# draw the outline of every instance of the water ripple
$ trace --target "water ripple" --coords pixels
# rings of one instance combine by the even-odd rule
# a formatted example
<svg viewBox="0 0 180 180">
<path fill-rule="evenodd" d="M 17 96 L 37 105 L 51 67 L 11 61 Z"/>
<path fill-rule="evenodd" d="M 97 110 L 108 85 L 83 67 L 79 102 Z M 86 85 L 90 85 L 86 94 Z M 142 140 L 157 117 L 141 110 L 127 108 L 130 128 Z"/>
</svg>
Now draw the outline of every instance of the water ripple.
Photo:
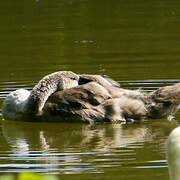
<svg viewBox="0 0 180 180">
<path fill-rule="evenodd" d="M 120 81 L 118 82 L 122 85 L 120 86 L 124 88 L 135 89 L 139 89 L 146 92 L 150 92 L 159 88 L 163 86 L 171 85 L 175 83 L 179 83 L 180 81 L 180 80 L 176 79 L 166 79 L 160 80 L 160 79 L 155 80 L 151 79 L 153 80 L 144 80 L 128 81 Z"/>
<path fill-rule="evenodd" d="M 145 80 L 127 81 L 120 81 L 118 82 L 122 85 L 120 86 L 124 88 L 136 89 L 140 89 L 146 92 L 152 91 L 160 87 L 167 85 L 169 85 L 180 82 L 180 80 L 176 79 L 166 79 L 160 80 L 162 79 L 153 80 L 154 79 L 150 80 Z M 27 81 L 25 82 L 0 82 L 0 98 L 4 98 L 6 97 L 8 93 L 17 89 L 22 88 L 30 90 L 32 89 L 32 87 L 37 83 L 33 82 Z"/>
<path fill-rule="evenodd" d="M 5 98 L 7 95 L 8 94 L 12 91 L 22 88 L 29 90 L 33 89 L 32 88 L 35 84 L 35 83 L 27 81 L 28 82 L 0 82 L 0 98 Z"/>
</svg>

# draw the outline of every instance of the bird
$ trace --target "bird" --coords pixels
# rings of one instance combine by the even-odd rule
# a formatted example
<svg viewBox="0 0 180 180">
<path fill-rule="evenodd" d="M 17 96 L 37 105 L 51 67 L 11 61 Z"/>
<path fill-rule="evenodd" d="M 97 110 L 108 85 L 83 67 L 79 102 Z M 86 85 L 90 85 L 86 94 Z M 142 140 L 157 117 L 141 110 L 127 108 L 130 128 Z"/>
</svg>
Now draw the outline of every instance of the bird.
<svg viewBox="0 0 180 180">
<path fill-rule="evenodd" d="M 175 113 L 179 110 L 180 106 L 180 99 L 179 95 L 180 87 L 180 82 L 172 85 L 161 87 L 156 90 L 152 92 L 143 92 L 139 90 L 130 90 L 115 86 L 111 86 L 107 85 L 103 86 L 95 82 L 88 82 L 88 83 L 77 86 L 73 88 L 55 92 L 47 101 L 44 107 L 44 117 L 48 120 L 51 116 L 58 121 L 60 114 L 63 121 L 68 121 L 69 117 L 71 117 L 71 120 L 80 122 L 80 121 L 93 123 L 94 122 L 111 122 L 115 123 L 128 122 L 136 122 L 140 120 L 155 119 L 166 118 L 169 120 L 175 119 L 174 118 Z"/>
<path fill-rule="evenodd" d="M 176 127 L 170 134 L 166 142 L 166 154 L 168 163 L 168 167 L 169 171 L 170 180 L 179 180 L 180 178 L 180 127 Z"/>
<path fill-rule="evenodd" d="M 66 89 L 66 90 L 74 87 L 78 87 L 80 85 L 85 84 L 89 82 L 94 82 L 94 84 L 93 91 L 96 91 L 96 87 L 100 87 L 102 91 L 106 92 L 105 88 L 103 90 L 103 87 L 109 86 L 120 87 L 119 83 L 106 76 L 85 74 L 79 75 L 71 71 L 59 71 L 51 74 L 47 75 L 40 80 L 31 91 L 29 91 L 25 89 L 19 89 L 8 94 L 4 101 L 2 105 L 2 112 L 4 119 L 10 119 L 12 120 L 23 119 L 25 120 L 33 118 L 38 119 L 44 119 L 42 114 L 44 114 L 43 108 L 46 102 L 51 95 L 57 91 L 61 91 Z M 104 96 L 104 98 L 108 98 L 110 97 Z M 99 93 L 103 93 L 103 92 L 99 92 Z"/>
<path fill-rule="evenodd" d="M 180 83 L 162 87 L 154 91 L 149 93 L 138 90 L 132 90 L 121 88 L 119 83 L 108 77 L 103 75 L 77 74 L 71 71 L 58 71 L 43 77 L 34 87 L 31 91 L 23 89 L 19 89 L 10 93 L 5 99 L 2 105 L 2 112 L 4 119 L 38 121 L 42 121 L 73 122 L 85 122 L 89 123 L 100 122 L 109 122 L 116 123 L 133 122 L 146 119 L 168 118 L 169 120 L 173 119 L 174 115 L 180 108 Z"/>
</svg>

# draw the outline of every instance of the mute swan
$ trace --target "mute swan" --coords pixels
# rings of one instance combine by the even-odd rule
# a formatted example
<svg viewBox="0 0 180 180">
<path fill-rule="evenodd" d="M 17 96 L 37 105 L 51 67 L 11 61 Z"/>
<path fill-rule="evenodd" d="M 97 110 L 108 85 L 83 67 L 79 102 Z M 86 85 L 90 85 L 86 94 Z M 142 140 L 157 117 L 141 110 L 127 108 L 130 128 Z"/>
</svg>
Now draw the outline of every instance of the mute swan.
<svg viewBox="0 0 180 180">
<path fill-rule="evenodd" d="M 179 157 L 180 153 L 180 127 L 178 127 L 174 129 L 170 134 L 168 138 L 166 146 L 167 151 L 166 155 L 167 154 L 168 165 L 169 171 L 169 175 L 171 180 L 179 180 L 180 178 L 180 155 Z"/>
<path fill-rule="evenodd" d="M 66 89 L 72 88 L 77 86 L 83 84 L 90 82 L 94 82 L 95 86 L 96 87 L 101 87 L 101 90 L 106 92 L 105 87 L 103 90 L 103 87 L 110 86 L 119 86 L 119 83 L 105 76 L 97 75 L 91 75 L 85 74 L 79 75 L 74 73 L 70 71 L 59 71 L 46 76 L 41 80 L 39 82 L 32 90 L 31 92 L 27 90 L 23 89 L 19 89 L 10 93 L 6 98 L 3 103 L 2 106 L 2 113 L 4 118 L 7 119 L 17 120 L 18 119 L 27 119 L 39 117 L 42 117 L 43 109 L 44 106 L 47 100 L 51 95 L 57 91 L 60 91 Z M 104 96 L 104 98 L 110 98 L 105 96 Z M 94 92 L 95 90 L 96 88 L 94 88 Z"/>
<path fill-rule="evenodd" d="M 149 118 L 153 119 L 165 117 L 172 118 L 175 113 L 180 107 L 180 83 L 171 86 L 167 86 L 160 88 L 153 92 L 149 93 L 145 93 L 135 90 L 129 90 L 118 87 L 120 85 L 113 80 L 105 76 L 82 74 L 76 74 L 70 71 L 59 71 L 46 76 L 30 91 L 20 89 L 10 93 L 3 102 L 2 109 L 3 117 L 6 119 L 40 121 L 72 121 L 95 122 L 120 122 L 130 120 L 130 121 Z"/>
</svg>

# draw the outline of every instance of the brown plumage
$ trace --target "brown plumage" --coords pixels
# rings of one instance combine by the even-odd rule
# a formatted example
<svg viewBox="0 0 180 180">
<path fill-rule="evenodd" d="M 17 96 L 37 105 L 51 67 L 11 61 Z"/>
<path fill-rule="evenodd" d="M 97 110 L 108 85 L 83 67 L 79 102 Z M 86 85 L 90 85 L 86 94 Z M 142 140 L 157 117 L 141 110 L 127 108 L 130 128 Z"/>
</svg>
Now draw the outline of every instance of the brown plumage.
<svg viewBox="0 0 180 180">
<path fill-rule="evenodd" d="M 162 87 L 149 94 L 149 97 L 153 103 L 152 103 L 151 107 L 151 111 L 152 117 L 156 118 L 158 117 L 162 118 L 163 117 L 167 117 L 170 119 L 172 119 L 174 114 L 179 110 L 180 106 L 180 83 L 176 83 L 176 84 L 168 86 Z"/>
<path fill-rule="evenodd" d="M 174 85 L 162 87 L 151 93 L 144 93 L 137 90 L 129 90 L 120 88 L 118 83 L 108 77 L 99 75 L 91 75 L 85 74 L 79 75 L 69 71 L 60 71 L 44 77 L 33 89 L 30 94 L 29 98 L 22 102 L 23 108 L 19 105 L 21 105 L 19 96 L 17 92 L 13 92 L 4 101 L 2 110 L 4 117 L 12 119 L 25 119 L 33 121 L 46 121 L 87 122 L 124 122 L 129 120 L 152 119 L 168 117 L 168 119 L 172 119 L 173 115 L 180 109 L 180 82 Z M 19 101 L 13 105 L 11 103 L 14 97 Z"/>
<path fill-rule="evenodd" d="M 112 86 L 108 86 L 104 87 L 93 82 L 92 82 L 70 89 L 56 92 L 49 98 L 44 108 L 46 113 L 41 117 L 52 117 L 53 114 L 57 114 L 53 117 L 58 121 L 71 121 L 71 116 L 73 121 L 98 122 L 123 122 L 129 120 L 151 119 L 164 118 L 172 119 L 174 114 L 179 110 L 180 99 L 179 96 L 179 84 L 174 84 L 176 85 L 162 87 L 151 93 L 145 93 L 135 90 L 128 90 Z M 61 118 L 59 118 L 59 114 L 62 114 Z"/>
</svg>

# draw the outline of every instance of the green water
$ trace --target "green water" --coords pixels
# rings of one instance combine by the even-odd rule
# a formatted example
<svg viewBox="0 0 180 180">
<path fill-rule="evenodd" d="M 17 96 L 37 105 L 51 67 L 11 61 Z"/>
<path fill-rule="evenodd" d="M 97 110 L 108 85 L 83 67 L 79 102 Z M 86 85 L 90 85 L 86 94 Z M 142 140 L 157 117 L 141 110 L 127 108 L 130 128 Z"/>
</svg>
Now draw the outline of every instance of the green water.
<svg viewBox="0 0 180 180">
<path fill-rule="evenodd" d="M 84 0 L 38 0 L 20 1 L 7 0 L 1 2 L 0 23 L 0 105 L 8 92 L 23 87 L 29 89 L 45 75 L 55 71 L 64 70 L 71 70 L 77 73 L 105 74 L 121 82 L 123 87 L 127 87 L 135 89 L 140 88 L 150 91 L 166 84 L 171 84 L 178 81 L 180 76 L 180 42 L 180 17 L 180 4 L 178 0 L 171 1 L 167 0 L 153 0 L 149 1 L 141 0 L 113 0 L 109 1 L 105 0 L 92 1 Z M 83 124 L 29 123 L 5 121 L 0 121 L 0 172 L 14 172 L 29 171 L 56 174 L 63 179 L 121 179 L 126 180 L 135 179 L 164 180 L 169 179 L 165 154 L 165 141 L 171 130 L 180 123 L 180 113 L 176 117 L 177 122 L 169 122 L 165 120 L 150 121 L 139 124 L 116 125 L 106 124 L 91 126 Z"/>
</svg>

